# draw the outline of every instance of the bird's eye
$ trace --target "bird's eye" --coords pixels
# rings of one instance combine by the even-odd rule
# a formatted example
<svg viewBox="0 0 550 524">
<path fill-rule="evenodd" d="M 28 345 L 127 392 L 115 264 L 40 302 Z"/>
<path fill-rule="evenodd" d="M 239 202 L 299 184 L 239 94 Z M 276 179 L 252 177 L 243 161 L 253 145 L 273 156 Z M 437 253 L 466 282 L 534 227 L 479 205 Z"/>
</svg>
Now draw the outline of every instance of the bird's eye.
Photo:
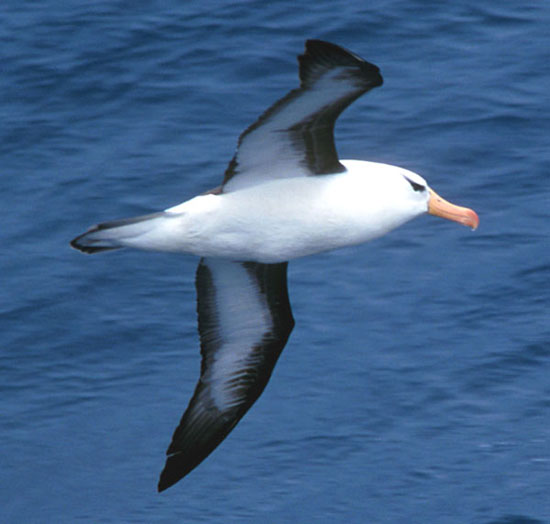
<svg viewBox="0 0 550 524">
<path fill-rule="evenodd" d="M 424 185 L 417 183 L 413 181 L 406 177 L 404 177 L 410 184 L 415 192 L 422 191 L 423 191 L 427 188 Z"/>
</svg>

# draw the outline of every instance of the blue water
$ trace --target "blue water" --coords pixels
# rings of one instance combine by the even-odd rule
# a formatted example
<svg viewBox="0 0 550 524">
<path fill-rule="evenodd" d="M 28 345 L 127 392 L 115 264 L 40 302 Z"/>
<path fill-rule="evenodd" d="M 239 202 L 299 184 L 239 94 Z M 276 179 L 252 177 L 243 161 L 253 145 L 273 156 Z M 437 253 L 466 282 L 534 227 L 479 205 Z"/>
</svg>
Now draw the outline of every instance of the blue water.
<svg viewBox="0 0 550 524">
<path fill-rule="evenodd" d="M 550 118 L 549 3 L 402 0 L 363 2 L 226 1 L 146 2 L 14 2 L 0 2 L 0 188 L 1 192 L 0 311 L 0 520 L 7 523 L 313 522 L 533 524 L 550 521 Z M 87 258 L 70 249 L 67 242 L 96 221 L 143 214 L 171 206 L 218 184 L 240 134 L 267 106 L 297 84 L 296 56 L 309 36 L 342 44 L 380 66 L 386 83 L 354 104 L 340 119 L 336 136 L 341 156 L 398 164 L 421 173 L 443 197 L 478 210 L 482 224 L 477 232 L 426 215 L 371 244 L 295 261 L 290 266 L 290 292 L 297 325 L 264 394 L 225 442 L 187 478 L 159 496 L 156 484 L 170 437 L 193 390 L 200 365 L 195 322 L 194 257 L 124 251 Z"/>
</svg>

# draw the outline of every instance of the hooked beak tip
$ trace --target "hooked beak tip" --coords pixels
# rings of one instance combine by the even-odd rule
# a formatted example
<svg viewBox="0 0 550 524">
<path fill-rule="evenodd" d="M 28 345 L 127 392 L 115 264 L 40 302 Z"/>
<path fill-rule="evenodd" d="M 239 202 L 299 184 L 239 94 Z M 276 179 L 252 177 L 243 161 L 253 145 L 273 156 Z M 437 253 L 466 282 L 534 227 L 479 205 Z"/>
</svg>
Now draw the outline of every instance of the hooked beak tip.
<svg viewBox="0 0 550 524">
<path fill-rule="evenodd" d="M 428 205 L 428 213 L 443 218 L 457 222 L 471 228 L 472 230 L 476 230 L 479 225 L 479 218 L 476 212 L 472 209 L 455 205 L 447 201 L 441 197 L 434 191 L 430 189 L 430 199 Z"/>
<path fill-rule="evenodd" d="M 469 211 L 467 219 L 463 222 L 466 226 L 470 227 L 473 231 L 477 229 L 479 225 L 479 218 L 477 214 L 474 210 L 466 208 Z"/>
</svg>

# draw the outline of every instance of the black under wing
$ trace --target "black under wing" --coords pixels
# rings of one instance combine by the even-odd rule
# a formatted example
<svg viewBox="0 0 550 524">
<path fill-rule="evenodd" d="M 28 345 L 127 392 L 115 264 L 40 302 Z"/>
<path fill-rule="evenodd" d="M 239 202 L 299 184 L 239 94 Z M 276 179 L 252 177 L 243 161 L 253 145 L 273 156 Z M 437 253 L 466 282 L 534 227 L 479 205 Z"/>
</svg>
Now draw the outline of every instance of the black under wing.
<svg viewBox="0 0 550 524">
<path fill-rule="evenodd" d="M 167 451 L 168 456 L 158 484 L 158 490 L 163 491 L 177 482 L 202 462 L 227 436 L 262 393 L 294 325 L 294 321 L 288 297 L 286 275 L 287 263 L 272 264 L 225 262 L 219 261 L 209 264 L 209 259 L 202 259 L 198 267 L 196 278 L 198 322 L 201 346 L 201 374 L 192 398 L 173 435 L 172 441 Z M 249 349 L 249 355 L 242 367 L 232 377 L 228 377 L 232 390 L 240 401 L 222 410 L 215 403 L 207 377 L 210 367 L 215 365 L 216 353 L 224 342 L 220 332 L 217 295 L 213 273 L 219 264 L 239 264 L 253 283 L 258 294 L 269 310 L 270 320 L 263 335 L 256 345 Z"/>
</svg>

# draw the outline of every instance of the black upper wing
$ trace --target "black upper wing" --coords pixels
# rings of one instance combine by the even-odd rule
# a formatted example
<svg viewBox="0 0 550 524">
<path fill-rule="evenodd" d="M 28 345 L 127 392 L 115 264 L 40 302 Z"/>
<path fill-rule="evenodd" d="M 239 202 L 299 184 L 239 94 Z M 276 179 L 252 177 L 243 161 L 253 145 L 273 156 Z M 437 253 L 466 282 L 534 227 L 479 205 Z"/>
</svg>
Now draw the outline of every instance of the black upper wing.
<svg viewBox="0 0 550 524">
<path fill-rule="evenodd" d="M 300 87 L 291 91 L 271 107 L 240 136 L 237 151 L 226 170 L 223 186 L 224 192 L 278 178 L 336 173 L 344 170 L 338 159 L 333 133 L 335 121 L 343 110 L 365 92 L 383 83 L 378 67 L 337 45 L 317 40 L 307 40 L 304 54 L 298 57 L 299 65 Z"/>
</svg>

